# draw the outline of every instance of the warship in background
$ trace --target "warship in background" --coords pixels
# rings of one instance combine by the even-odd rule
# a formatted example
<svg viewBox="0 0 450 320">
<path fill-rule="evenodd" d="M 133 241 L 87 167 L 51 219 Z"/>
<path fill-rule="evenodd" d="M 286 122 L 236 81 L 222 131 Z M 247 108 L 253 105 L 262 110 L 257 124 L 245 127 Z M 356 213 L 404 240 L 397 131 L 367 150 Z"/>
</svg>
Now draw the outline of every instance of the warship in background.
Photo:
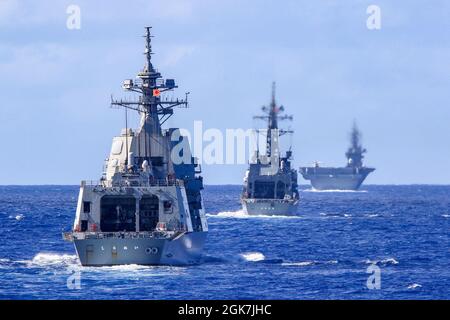
<svg viewBox="0 0 450 320">
<path fill-rule="evenodd" d="M 305 180 L 310 180 L 312 187 L 316 190 L 358 190 L 361 185 L 368 175 L 376 169 L 363 166 L 362 161 L 367 150 L 363 148 L 361 144 L 361 134 L 355 122 L 351 134 L 351 145 L 346 153 L 347 161 L 347 166 L 335 168 L 333 167 L 320 167 L 318 162 L 314 163 L 314 167 L 301 167 L 300 172 Z"/>
<path fill-rule="evenodd" d="M 249 168 L 245 174 L 243 191 L 241 197 L 244 212 L 250 215 L 292 215 L 296 213 L 299 201 L 299 197 L 297 181 L 297 171 L 291 167 L 292 150 L 288 150 L 283 158 L 279 149 L 279 136 L 293 132 L 289 130 L 278 129 L 278 120 L 293 120 L 292 116 L 285 115 L 281 116 L 279 114 L 284 111 L 284 106 L 277 106 L 275 99 L 275 83 L 273 83 L 272 92 L 272 100 L 269 107 L 263 107 L 262 109 L 266 114 L 262 116 L 256 116 L 255 119 L 261 119 L 269 121 L 266 136 L 266 151 L 264 155 L 260 155 L 259 150 L 256 151 L 255 160 L 250 163 Z M 257 130 L 257 136 L 259 136 L 259 130 Z"/>
<path fill-rule="evenodd" d="M 80 261 L 83 266 L 97 266 L 131 264 L 154 265 L 181 265 L 194 264 L 200 261 L 208 228 L 202 198 L 203 180 L 195 160 L 192 156 L 187 138 L 180 136 L 178 128 L 162 129 L 161 125 L 171 116 L 177 106 L 187 107 L 187 98 L 179 100 L 162 99 L 162 94 L 177 88 L 173 79 L 163 79 L 161 75 L 153 66 L 151 60 L 151 42 L 150 27 L 146 27 L 146 46 L 145 50 L 146 64 L 135 80 L 124 80 L 123 87 L 126 91 L 140 94 L 138 101 L 112 100 L 110 105 L 125 108 L 125 120 L 128 110 L 135 110 L 141 115 L 140 127 L 135 131 L 128 128 L 128 121 L 120 136 L 113 138 L 110 155 L 106 162 L 103 177 L 97 182 L 82 181 L 80 189 L 75 219 L 72 231 L 63 233 L 64 239 L 73 242 Z M 190 159 L 186 162 L 173 161 L 171 153 L 180 143 L 184 144 L 183 159 Z"/>
</svg>

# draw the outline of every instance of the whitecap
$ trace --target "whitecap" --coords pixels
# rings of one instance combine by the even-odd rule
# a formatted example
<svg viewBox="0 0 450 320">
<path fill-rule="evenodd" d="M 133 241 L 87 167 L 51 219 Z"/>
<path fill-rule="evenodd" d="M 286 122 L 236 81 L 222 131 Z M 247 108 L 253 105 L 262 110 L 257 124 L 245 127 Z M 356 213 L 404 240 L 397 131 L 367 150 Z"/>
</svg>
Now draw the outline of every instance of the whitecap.
<svg viewBox="0 0 450 320">
<path fill-rule="evenodd" d="M 320 216 L 328 218 L 348 218 L 352 217 L 352 214 L 340 213 L 319 213 Z"/>
<path fill-rule="evenodd" d="M 384 258 L 386 259 L 376 260 L 370 260 L 368 259 L 364 262 L 367 264 L 374 264 L 391 265 L 396 265 L 400 263 L 394 258 Z"/>
<path fill-rule="evenodd" d="M 0 269 L 4 269 L 8 268 L 8 262 L 10 262 L 10 260 L 6 258 L 0 258 Z"/>
<path fill-rule="evenodd" d="M 409 289 L 414 289 L 422 287 L 422 285 L 415 283 L 410 285 L 406 288 Z"/>
<path fill-rule="evenodd" d="M 86 267 L 86 269 L 89 269 L 93 271 L 119 271 L 136 272 L 144 270 L 148 270 L 153 269 L 159 267 L 157 266 L 150 266 L 134 264 L 124 264 L 126 265 L 106 266 Z"/>
<path fill-rule="evenodd" d="M 254 262 L 261 261 L 265 259 L 265 257 L 262 253 L 258 252 L 249 252 L 245 253 L 241 253 L 240 256 L 246 261 Z"/>
<path fill-rule="evenodd" d="M 280 265 L 285 266 L 307 266 L 321 264 L 337 264 L 338 262 L 338 260 L 331 260 L 323 262 L 312 260 L 314 261 L 309 261 L 291 262 L 284 262 Z"/>
<path fill-rule="evenodd" d="M 304 261 L 300 262 L 284 262 L 280 265 L 285 266 L 308 266 L 313 265 L 316 263 L 313 261 Z"/>
<path fill-rule="evenodd" d="M 22 214 L 19 214 L 15 215 L 9 215 L 8 218 L 17 220 L 18 221 L 22 220 L 25 216 Z"/>
<path fill-rule="evenodd" d="M 259 218 L 263 218 L 268 219 L 266 218 L 283 219 L 297 219 L 301 217 L 299 216 L 294 216 L 296 215 L 291 216 L 281 215 L 249 215 L 242 210 L 237 210 L 239 211 L 226 211 L 220 212 L 216 214 L 207 214 L 207 217 L 222 218 L 235 218 L 244 219 Z"/>
<path fill-rule="evenodd" d="M 210 217 L 214 217 L 233 218 L 248 218 L 249 216 L 242 210 L 239 210 L 235 211 L 226 211 L 220 212 L 216 214 L 208 214 L 206 215 Z"/>
<path fill-rule="evenodd" d="M 30 261 L 21 261 L 19 262 L 24 262 L 31 266 L 42 266 L 40 267 L 59 265 L 66 265 L 77 264 L 77 259 L 76 255 L 65 254 L 51 253 L 47 253 L 41 252 L 34 256 L 32 260 Z"/>
<path fill-rule="evenodd" d="M 389 264 L 396 265 L 400 263 L 394 258 L 386 258 L 388 259 L 384 259 L 380 261 L 383 264 Z"/>
</svg>

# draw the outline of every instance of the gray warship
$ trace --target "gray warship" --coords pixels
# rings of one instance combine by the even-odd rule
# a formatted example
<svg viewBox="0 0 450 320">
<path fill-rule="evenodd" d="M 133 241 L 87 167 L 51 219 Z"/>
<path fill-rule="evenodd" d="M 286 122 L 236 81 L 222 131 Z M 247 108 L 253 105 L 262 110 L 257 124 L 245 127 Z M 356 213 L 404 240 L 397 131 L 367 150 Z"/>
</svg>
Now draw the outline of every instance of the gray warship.
<svg viewBox="0 0 450 320">
<path fill-rule="evenodd" d="M 175 79 L 163 79 L 161 75 L 153 66 L 151 60 L 152 53 L 150 27 L 146 27 L 145 67 L 135 78 L 123 81 L 123 90 L 139 94 L 137 101 L 111 99 L 111 107 L 124 108 L 125 114 L 125 127 L 119 136 L 113 138 L 110 154 L 105 161 L 104 173 L 99 181 L 81 181 L 75 220 L 71 231 L 63 233 L 63 239 L 73 242 L 82 266 L 100 266 L 129 264 L 152 265 L 185 265 L 200 263 L 208 228 L 202 198 L 203 180 L 196 160 L 192 156 L 187 138 L 181 135 L 178 128 L 162 129 L 162 124 L 173 115 L 175 107 L 188 107 L 187 98 L 173 100 L 164 98 L 164 92 L 169 92 L 176 88 Z M 127 113 L 130 109 L 136 111 L 142 116 L 138 130 L 128 128 Z"/>
<path fill-rule="evenodd" d="M 279 115 L 284 111 L 284 107 L 276 105 L 275 96 L 275 83 L 272 84 L 272 99 L 269 107 L 263 106 L 262 110 L 265 114 L 262 116 L 254 116 L 255 119 L 267 120 L 268 124 L 267 130 L 264 130 L 266 134 L 266 147 L 265 154 L 260 154 L 259 149 L 255 152 L 254 160 L 250 162 L 249 167 L 245 174 L 244 183 L 241 200 L 244 212 L 249 215 L 292 215 L 296 214 L 299 201 L 299 197 L 297 181 L 297 172 L 291 165 L 292 151 L 289 149 L 282 157 L 279 146 L 279 137 L 285 134 L 292 134 L 291 130 L 278 129 L 278 120 L 292 120 L 293 116 L 283 115 Z M 258 137 L 261 130 L 256 130 Z"/>
<path fill-rule="evenodd" d="M 300 172 L 305 180 L 310 180 L 312 187 L 316 190 L 358 190 L 361 185 L 368 175 L 376 169 L 374 168 L 365 167 L 362 161 L 367 150 L 361 146 L 361 134 L 355 122 L 351 132 L 351 145 L 346 153 L 347 163 L 346 167 L 321 167 L 317 161 L 313 167 L 301 167 Z"/>
</svg>

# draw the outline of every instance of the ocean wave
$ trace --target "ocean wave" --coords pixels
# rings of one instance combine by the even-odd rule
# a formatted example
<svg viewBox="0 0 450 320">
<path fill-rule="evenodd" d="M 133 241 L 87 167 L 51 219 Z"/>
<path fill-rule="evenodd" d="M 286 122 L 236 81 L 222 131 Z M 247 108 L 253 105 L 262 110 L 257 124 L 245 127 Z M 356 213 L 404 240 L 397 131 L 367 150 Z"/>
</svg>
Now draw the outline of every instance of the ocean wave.
<svg viewBox="0 0 450 320">
<path fill-rule="evenodd" d="M 260 252 L 248 252 L 244 253 L 241 253 L 240 255 L 245 261 L 256 262 L 265 260 L 265 255 Z"/>
<path fill-rule="evenodd" d="M 284 262 L 280 264 L 283 266 L 306 266 L 324 264 L 328 265 L 333 264 L 337 264 L 338 262 L 338 260 L 334 260 L 324 261 L 325 262 L 313 260 L 312 261 L 308 261 L 292 262 Z"/>
<path fill-rule="evenodd" d="M 313 265 L 316 263 L 313 261 L 304 261 L 300 262 L 284 262 L 280 265 L 285 266 L 308 266 Z"/>
<path fill-rule="evenodd" d="M 19 221 L 23 220 L 25 216 L 23 214 L 20 214 L 16 215 L 9 215 L 10 220 L 11 219 L 14 219 L 18 221 Z"/>
<path fill-rule="evenodd" d="M 20 261 L 19 262 L 25 263 L 30 266 L 37 266 L 42 267 L 60 265 L 71 265 L 78 264 L 78 260 L 76 255 L 65 254 L 51 253 L 46 253 L 42 252 L 34 256 L 32 260 Z"/>
<path fill-rule="evenodd" d="M 218 264 L 233 264 L 245 262 L 259 263 L 270 264 L 282 264 L 284 260 L 279 258 L 267 259 L 265 255 L 260 252 L 245 252 L 235 255 L 228 255 L 220 257 L 207 255 L 203 259 L 203 263 Z"/>
<path fill-rule="evenodd" d="M 410 285 L 406 288 L 409 289 L 414 289 L 422 287 L 422 285 L 415 283 Z"/>
<path fill-rule="evenodd" d="M 374 260 L 370 260 L 368 259 L 364 262 L 367 264 L 380 264 L 385 266 L 388 265 L 396 265 L 400 263 L 394 258 L 384 258 L 386 259 Z"/>
<path fill-rule="evenodd" d="M 342 213 L 326 213 L 322 212 L 318 215 L 329 218 L 348 218 L 352 217 L 352 214 Z"/>
<path fill-rule="evenodd" d="M 37 267 L 58 269 L 65 268 L 74 267 L 78 270 L 88 274 L 93 274 L 100 273 L 103 275 L 108 275 L 112 277 L 123 276 L 127 276 L 138 273 L 141 276 L 159 276 L 180 274 L 182 267 L 160 266 L 154 266 L 131 264 L 112 266 L 81 266 L 76 255 L 52 253 L 46 253 L 42 252 L 37 254 L 32 260 L 24 261 L 17 261 L 21 263 L 25 263 L 28 267 Z"/>
<path fill-rule="evenodd" d="M 83 267 L 83 271 L 97 271 L 101 272 L 106 271 L 120 271 L 133 272 L 137 272 L 145 270 L 149 270 L 158 268 L 160 266 L 150 266 L 134 264 L 124 264 L 126 265 L 106 266 L 85 267 Z"/>
<path fill-rule="evenodd" d="M 219 257 L 208 255 L 203 255 L 202 259 L 203 263 L 209 263 L 214 264 L 227 263 L 231 260 L 224 257 Z"/>
<path fill-rule="evenodd" d="M 221 218 L 235 218 L 244 219 L 259 218 L 263 218 L 268 219 L 266 218 L 285 219 L 296 219 L 301 218 L 300 216 L 296 216 L 276 215 L 250 215 L 246 214 L 243 210 L 238 210 L 236 211 L 226 211 L 220 212 L 216 214 L 209 214 L 205 215 L 208 217 Z"/>
<path fill-rule="evenodd" d="M 6 269 L 10 266 L 9 265 L 10 260 L 6 258 L 0 258 L 0 269 Z"/>
<path fill-rule="evenodd" d="M 159 277 L 169 277 L 183 275 L 186 271 L 186 267 L 179 266 L 157 265 L 149 265 L 127 264 L 126 265 L 104 266 L 90 266 L 80 267 L 79 271 L 83 272 L 84 275 L 94 278 L 101 277 L 109 279 L 135 279 Z"/>
<path fill-rule="evenodd" d="M 442 217 L 447 218 L 449 218 L 450 216 L 450 214 L 442 214 Z"/>
</svg>

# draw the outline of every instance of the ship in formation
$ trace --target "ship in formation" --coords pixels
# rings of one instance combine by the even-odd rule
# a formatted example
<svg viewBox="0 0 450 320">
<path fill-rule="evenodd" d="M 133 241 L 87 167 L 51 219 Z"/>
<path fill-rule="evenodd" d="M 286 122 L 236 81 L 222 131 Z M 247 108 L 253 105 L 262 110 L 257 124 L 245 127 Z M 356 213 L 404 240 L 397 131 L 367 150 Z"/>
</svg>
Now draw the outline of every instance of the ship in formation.
<svg viewBox="0 0 450 320">
<path fill-rule="evenodd" d="M 125 126 L 120 135 L 113 138 L 110 154 L 105 161 L 104 171 L 99 181 L 81 181 L 74 223 L 71 232 L 63 232 L 63 239 L 73 242 L 81 266 L 101 266 L 130 264 L 153 265 L 185 265 L 200 263 L 208 229 L 202 195 L 203 181 L 200 168 L 191 152 L 188 138 L 182 135 L 178 128 L 163 129 L 162 125 L 174 114 L 174 107 L 188 107 L 188 92 L 183 99 L 169 99 L 165 93 L 177 88 L 174 79 L 164 79 L 152 63 L 151 27 L 146 27 L 145 42 L 145 65 L 135 79 L 124 80 L 122 87 L 125 91 L 138 94 L 138 100 L 111 99 L 111 106 L 125 109 Z M 279 129 L 278 122 L 282 120 L 293 120 L 292 116 L 282 114 L 285 108 L 277 104 L 275 98 L 275 83 L 273 83 L 271 104 L 262 108 L 264 115 L 253 118 L 267 121 L 267 129 L 256 131 L 258 138 L 263 130 L 266 136 L 265 152 L 261 154 L 258 147 L 245 175 L 241 201 L 245 213 L 251 215 L 296 215 L 299 202 L 297 172 L 292 165 L 292 152 L 290 147 L 283 156 L 280 150 L 280 137 L 294 131 Z M 347 166 L 338 168 L 321 166 L 317 163 L 312 167 L 301 167 L 300 171 L 305 180 L 310 180 L 313 188 L 319 190 L 357 190 L 368 175 L 376 169 L 362 166 L 365 151 L 360 142 L 361 135 L 355 123 L 351 135 L 351 145 L 346 153 Z M 137 111 L 141 119 L 137 130 L 128 128 L 128 111 Z"/>
<path fill-rule="evenodd" d="M 286 115 L 281 115 L 284 111 L 284 107 L 277 105 L 275 98 L 275 83 L 273 83 L 272 92 L 272 99 L 270 105 L 261 108 L 265 115 L 253 117 L 256 119 L 261 119 L 267 121 L 266 138 L 266 149 L 264 154 L 260 154 L 258 145 L 254 160 L 250 162 L 249 167 L 245 174 L 243 190 L 241 196 L 241 202 L 245 213 L 249 215 L 291 215 L 296 214 L 299 201 L 299 197 L 297 181 L 297 172 L 291 165 L 292 153 L 290 147 L 283 157 L 280 151 L 280 147 L 279 140 L 280 136 L 293 133 L 292 130 L 287 130 L 279 129 L 278 124 L 279 120 L 293 120 L 292 116 Z M 258 138 L 261 130 L 256 130 Z"/>
<path fill-rule="evenodd" d="M 321 167 L 317 161 L 313 167 L 301 167 L 300 172 L 305 180 L 309 180 L 314 190 L 358 190 L 363 182 L 371 172 L 375 171 L 375 168 L 365 167 L 363 163 L 364 154 L 368 151 L 361 145 L 361 133 L 355 122 L 351 132 L 351 144 L 345 155 L 347 159 L 347 165 L 344 167 Z"/>
<path fill-rule="evenodd" d="M 199 263 L 200 261 L 208 229 L 202 197 L 203 182 L 196 160 L 191 154 L 188 139 L 180 134 L 180 130 L 176 128 L 163 129 L 162 125 L 174 112 L 174 107 L 187 107 L 187 95 L 182 99 L 163 98 L 166 92 L 170 92 L 177 88 L 174 79 L 164 79 L 152 63 L 151 28 L 147 27 L 145 36 L 145 66 L 135 79 L 124 80 L 123 90 L 139 95 L 138 101 L 112 99 L 111 105 L 124 109 L 126 124 L 120 135 L 113 138 L 110 154 L 106 160 L 104 173 L 100 180 L 95 182 L 82 181 L 80 189 L 75 219 L 72 230 L 63 234 L 64 239 L 73 242 L 82 266 L 97 266 L 131 264 L 152 265 L 186 265 Z M 127 112 L 137 111 L 142 119 L 136 131 L 128 128 Z"/>
</svg>

